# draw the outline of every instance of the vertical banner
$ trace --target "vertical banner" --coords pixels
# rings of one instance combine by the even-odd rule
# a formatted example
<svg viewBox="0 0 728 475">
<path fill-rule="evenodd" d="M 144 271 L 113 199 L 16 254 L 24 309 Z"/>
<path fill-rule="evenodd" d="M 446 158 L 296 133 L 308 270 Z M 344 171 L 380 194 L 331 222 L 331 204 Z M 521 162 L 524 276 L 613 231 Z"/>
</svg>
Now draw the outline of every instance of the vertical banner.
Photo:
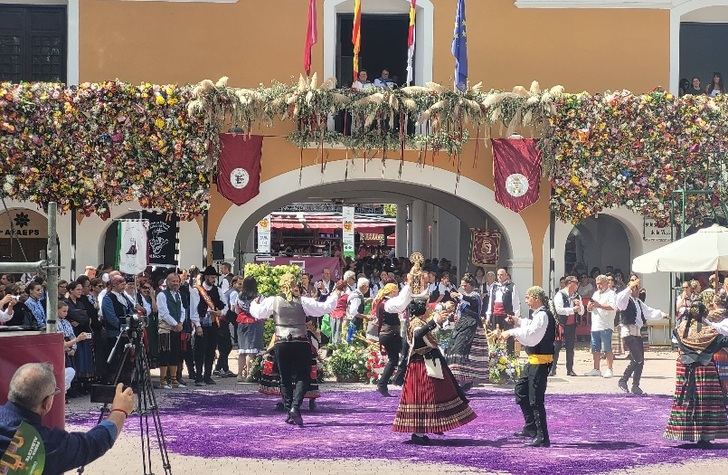
<svg viewBox="0 0 728 475">
<path fill-rule="evenodd" d="M 467 87 L 468 71 L 467 36 L 466 29 L 465 0 L 458 0 L 455 22 L 454 34 L 451 51 L 455 61 L 455 86 L 463 92 Z"/>
<path fill-rule="evenodd" d="M 499 248 L 501 236 L 498 231 L 471 228 L 471 261 L 474 266 L 489 266 L 498 264 Z"/>
<path fill-rule="evenodd" d="M 308 22 L 306 31 L 306 35 L 304 55 L 304 69 L 308 77 L 310 75 L 311 65 L 311 54 L 313 45 L 317 43 L 317 19 L 316 4 L 317 0 L 309 0 L 308 15 Z"/>
<path fill-rule="evenodd" d="M 224 133 L 219 135 L 220 140 L 221 152 L 218 164 L 217 187 L 221 195 L 230 201 L 239 206 L 247 202 L 254 197 L 259 194 L 263 137 L 255 135 L 245 135 Z"/>
<path fill-rule="evenodd" d="M 493 154 L 493 166 L 495 182 L 495 198 L 498 203 L 514 212 L 519 213 L 524 209 L 537 201 L 539 197 L 539 189 L 542 171 L 541 155 L 536 140 L 529 138 L 503 138 L 501 139 L 491 139 Z"/>
<path fill-rule="evenodd" d="M 355 258 L 354 222 L 354 214 L 355 208 L 348 206 L 342 206 L 343 235 L 342 233 L 343 241 L 343 257 L 348 257 Z"/>
<path fill-rule="evenodd" d="M 352 33 L 353 57 L 353 81 L 357 81 L 360 68 L 359 62 L 359 58 L 361 47 L 361 0 L 354 0 L 354 15 Z"/>
<path fill-rule="evenodd" d="M 271 250 L 271 217 L 272 216 L 268 215 L 257 223 L 257 236 L 258 242 L 257 249 L 257 253 L 262 254 L 270 254 Z"/>
<path fill-rule="evenodd" d="M 149 222 L 147 235 L 149 246 L 149 257 L 148 261 L 150 265 L 158 265 L 172 267 L 178 266 L 178 248 L 179 218 L 175 215 L 171 215 L 147 211 L 143 211 L 142 217 Z"/>
<path fill-rule="evenodd" d="M 409 20 L 408 31 L 408 38 L 407 43 L 408 47 L 407 62 L 407 84 L 409 87 L 412 83 L 414 78 L 414 71 L 413 67 L 415 50 L 416 26 L 415 28 L 416 14 L 416 0 L 410 0 Z"/>
<path fill-rule="evenodd" d="M 139 274 L 145 270 L 148 264 L 148 253 L 147 230 L 150 223 L 146 220 L 119 220 L 118 225 L 117 254 L 117 268 L 123 273 L 133 275 Z"/>
</svg>

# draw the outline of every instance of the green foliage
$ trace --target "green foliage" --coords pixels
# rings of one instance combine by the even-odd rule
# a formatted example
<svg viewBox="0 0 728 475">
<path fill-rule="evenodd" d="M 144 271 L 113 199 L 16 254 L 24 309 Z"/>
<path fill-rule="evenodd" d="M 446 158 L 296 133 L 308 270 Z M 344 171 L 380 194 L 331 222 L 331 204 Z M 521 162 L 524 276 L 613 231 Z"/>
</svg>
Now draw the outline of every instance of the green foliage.
<svg viewBox="0 0 728 475">
<path fill-rule="evenodd" d="M 368 355 L 366 346 L 356 345 L 340 344 L 333 347 L 331 354 L 326 363 L 327 371 L 341 381 L 353 382 L 354 381 L 364 381 L 367 374 L 367 370 L 366 366 Z"/>
<path fill-rule="evenodd" d="M 270 266 L 266 263 L 261 264 L 249 263 L 245 265 L 244 274 L 247 277 L 254 277 L 257 281 L 259 293 L 264 296 L 273 296 L 279 294 L 279 279 L 283 274 L 290 273 L 300 277 L 301 271 L 300 267 L 293 265 Z"/>
<path fill-rule="evenodd" d="M 392 217 L 396 217 L 398 209 L 396 204 L 384 204 L 383 207 L 384 215 L 387 216 Z"/>
</svg>

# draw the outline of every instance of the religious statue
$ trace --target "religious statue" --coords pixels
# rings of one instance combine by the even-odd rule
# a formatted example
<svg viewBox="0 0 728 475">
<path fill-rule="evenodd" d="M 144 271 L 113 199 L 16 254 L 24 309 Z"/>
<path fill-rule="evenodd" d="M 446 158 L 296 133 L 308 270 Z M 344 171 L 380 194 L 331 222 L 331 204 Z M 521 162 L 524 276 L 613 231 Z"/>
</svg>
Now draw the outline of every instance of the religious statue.
<svg viewBox="0 0 728 475">
<path fill-rule="evenodd" d="M 419 252 L 413 252 L 410 257 L 410 261 L 413 265 L 409 273 L 412 278 L 411 281 L 411 289 L 413 295 L 417 295 L 422 293 L 424 289 L 424 278 L 422 268 L 422 264 L 424 261 L 423 255 Z"/>
</svg>

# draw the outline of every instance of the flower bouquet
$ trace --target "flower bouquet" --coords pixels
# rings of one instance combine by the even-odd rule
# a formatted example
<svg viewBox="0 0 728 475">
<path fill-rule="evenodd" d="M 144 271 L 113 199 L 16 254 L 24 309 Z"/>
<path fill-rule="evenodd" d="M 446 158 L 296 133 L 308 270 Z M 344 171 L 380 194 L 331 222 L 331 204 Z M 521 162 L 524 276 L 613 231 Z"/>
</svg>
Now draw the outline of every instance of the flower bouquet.
<svg viewBox="0 0 728 475">
<path fill-rule="evenodd" d="M 489 382 L 495 384 L 507 384 L 514 383 L 520 377 L 521 371 L 521 363 L 517 357 L 508 355 L 506 344 L 497 338 L 497 332 L 489 332 L 487 336 L 489 353 L 488 362 Z"/>
<path fill-rule="evenodd" d="M 357 345 L 340 344 L 334 347 L 326 363 L 328 372 L 336 377 L 337 382 L 357 382 L 365 380 L 367 376 L 367 364 L 368 354 L 367 349 Z"/>
<path fill-rule="evenodd" d="M 383 371 L 388 359 L 380 350 L 378 344 L 372 344 L 367 349 L 366 374 L 367 381 L 371 384 L 377 383 Z"/>
</svg>

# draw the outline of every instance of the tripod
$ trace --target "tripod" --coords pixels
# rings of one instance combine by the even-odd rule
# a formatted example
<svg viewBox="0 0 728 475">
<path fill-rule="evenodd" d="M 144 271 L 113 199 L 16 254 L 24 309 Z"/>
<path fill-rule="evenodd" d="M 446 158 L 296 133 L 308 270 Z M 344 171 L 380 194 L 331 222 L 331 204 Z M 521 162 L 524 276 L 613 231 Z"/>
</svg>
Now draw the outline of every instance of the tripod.
<svg viewBox="0 0 728 475">
<path fill-rule="evenodd" d="M 139 418 L 140 434 L 143 468 L 143 475 L 154 475 L 152 468 L 150 417 L 151 416 L 153 428 L 160 454 L 164 474 L 168 475 L 172 473 L 157 402 L 149 371 L 149 363 L 146 351 L 142 339 L 142 329 L 139 320 L 131 316 L 127 316 L 127 328 L 119 334 L 106 363 L 110 364 L 114 357 L 122 338 L 126 335 L 128 339 L 124 346 L 124 352 L 119 363 L 114 380 L 113 389 L 121 379 L 125 369 L 131 365 L 131 386 L 137 394 L 137 408 L 136 412 Z M 110 412 L 108 399 L 101 408 L 98 423 Z M 78 469 L 79 474 L 83 474 L 84 466 Z"/>
</svg>

